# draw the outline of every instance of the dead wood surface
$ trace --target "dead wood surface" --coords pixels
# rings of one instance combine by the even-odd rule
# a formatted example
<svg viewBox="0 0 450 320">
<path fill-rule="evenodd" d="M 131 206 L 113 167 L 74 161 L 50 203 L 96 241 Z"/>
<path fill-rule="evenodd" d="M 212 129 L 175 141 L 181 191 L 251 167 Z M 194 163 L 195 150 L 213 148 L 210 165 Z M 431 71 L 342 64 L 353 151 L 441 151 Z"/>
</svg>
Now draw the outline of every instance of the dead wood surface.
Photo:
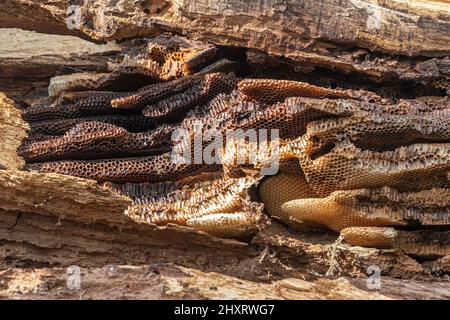
<svg viewBox="0 0 450 320">
<path fill-rule="evenodd" d="M 108 70 L 108 62 L 114 55 L 120 51 L 120 47 L 113 42 L 106 45 L 97 45 L 73 36 L 48 35 L 16 29 L 2 29 L 0 33 L 0 90 L 17 101 L 30 101 L 40 95 L 46 95 L 49 79 L 56 75 L 77 72 L 100 72 Z"/>
<path fill-rule="evenodd" d="M 27 126 L 20 118 L 20 108 L 12 101 L 30 101 L 45 94 L 50 77 L 76 70 L 106 72 L 109 59 L 117 53 L 118 46 L 81 50 L 79 40 L 73 39 L 59 47 L 54 44 L 48 49 L 49 40 L 37 40 L 28 51 L 17 50 L 14 54 L 0 56 L 0 89 L 7 94 L 0 97 L 0 169 L 0 195 L 0 298 L 83 298 L 220 299 L 224 298 L 265 299 L 386 299 L 449 299 L 449 281 L 435 275 L 450 271 L 448 256 L 433 262 L 420 263 L 396 249 L 382 250 L 349 246 L 336 242 L 337 235 L 324 232 L 299 233 L 274 220 L 252 238 L 240 241 L 218 239 L 186 227 L 171 225 L 164 227 L 139 224 L 122 214 L 130 201 L 93 181 L 54 174 L 40 174 L 17 171 L 24 163 L 14 152 L 26 134 Z M 374 1 L 370 0 L 322 1 L 254 1 L 221 0 L 143 1 L 140 8 L 130 1 L 84 1 L 81 8 L 83 18 L 78 29 L 68 29 L 66 20 L 69 1 L 4 0 L 0 9 L 0 27 L 16 27 L 48 33 L 79 36 L 100 41 L 125 39 L 171 31 L 216 44 L 254 49 L 257 54 L 270 54 L 290 59 L 297 64 L 366 75 L 376 80 L 395 79 L 420 81 L 434 78 L 449 70 L 450 13 L 448 1 Z M 373 292 L 366 288 L 367 268 L 375 264 L 382 269 L 382 290 Z M 82 290 L 71 290 L 66 287 L 67 267 L 74 264 L 82 268 Z"/>
<path fill-rule="evenodd" d="M 281 1 L 197 0 L 174 1 L 170 0 L 131 2 L 123 0 L 78 1 L 75 5 L 67 0 L 45 1 L 5 0 L 0 9 L 0 27 L 13 27 L 49 33 L 76 35 L 99 41 L 120 40 L 158 34 L 166 30 L 215 44 L 248 48 L 291 59 L 303 65 L 329 68 L 347 73 L 356 72 L 379 80 L 395 77 L 410 79 L 426 77 L 431 69 L 419 66 L 425 58 L 444 57 L 449 54 L 450 31 L 450 4 L 443 0 L 414 1 L 410 0 L 380 1 L 371 0 Z M 439 67 L 440 60 L 432 62 Z M 418 57 L 417 61 L 408 57 Z"/>
<path fill-rule="evenodd" d="M 392 278 L 382 278 L 381 287 L 378 291 L 367 289 L 365 280 L 344 278 L 328 279 L 323 278 L 313 281 L 289 278 L 269 283 L 259 283 L 240 279 L 217 273 L 206 273 L 201 271 L 168 264 L 154 264 L 147 266 L 110 265 L 102 267 L 81 268 L 79 288 L 75 287 L 71 281 L 71 275 L 66 268 L 54 268 L 8 269 L 0 271 L 0 298 L 25 299 L 208 299 L 366 299 L 449 299 L 450 295 L 445 284 L 437 282 L 425 282 L 416 280 L 404 281 Z"/>
</svg>

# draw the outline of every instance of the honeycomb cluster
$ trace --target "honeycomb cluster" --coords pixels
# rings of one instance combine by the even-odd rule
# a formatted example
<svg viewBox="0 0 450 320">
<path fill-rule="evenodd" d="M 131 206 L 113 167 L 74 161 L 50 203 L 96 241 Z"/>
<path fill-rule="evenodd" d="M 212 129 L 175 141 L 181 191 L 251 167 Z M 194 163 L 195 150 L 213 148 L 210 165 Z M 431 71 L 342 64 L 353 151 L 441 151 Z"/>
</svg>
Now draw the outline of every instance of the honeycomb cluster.
<svg viewBox="0 0 450 320">
<path fill-rule="evenodd" d="M 383 186 L 389 186 L 403 191 L 410 190 L 420 190 L 435 187 L 450 187 L 446 174 L 450 169 L 449 157 L 450 153 L 450 143 L 436 144 L 417 144 L 398 148 L 392 151 L 378 152 L 360 149 L 350 142 L 335 143 L 332 149 L 321 150 L 323 154 L 311 153 L 311 148 L 306 140 L 301 140 L 294 143 L 294 152 L 298 155 L 300 165 L 313 189 L 321 195 L 326 195 L 335 190 L 348 189 L 356 189 L 366 187 L 375 188 Z M 286 153 L 283 149 L 282 154 Z"/>
<path fill-rule="evenodd" d="M 448 97 L 423 97 L 412 100 L 391 101 L 368 91 L 321 87 L 298 81 L 263 79 L 238 79 L 233 73 L 205 72 L 216 68 L 217 49 L 212 47 L 192 47 L 175 42 L 174 46 L 163 46 L 158 43 L 149 44 L 143 56 L 138 59 L 129 59 L 122 67 L 145 69 L 161 82 L 150 84 L 133 91 L 88 91 L 63 93 L 50 105 L 35 105 L 26 109 L 23 116 L 30 124 L 30 132 L 19 151 L 27 162 L 25 170 L 53 172 L 97 180 L 105 183 L 118 193 L 132 197 L 133 203 L 125 214 L 138 221 L 160 225 L 175 223 L 189 226 L 222 237 L 240 237 L 256 229 L 263 208 L 249 195 L 254 186 L 259 184 L 259 195 L 268 214 L 296 228 L 324 227 L 337 232 L 350 244 L 383 247 L 398 247 L 412 254 L 441 256 L 448 251 L 449 233 L 431 228 L 450 224 L 450 105 Z M 278 135 L 259 145 L 241 136 L 220 145 L 217 163 L 176 162 L 173 153 L 195 155 L 195 138 L 203 135 L 202 150 L 213 145 L 211 138 L 220 136 L 225 141 L 230 130 L 278 130 Z M 279 174 L 264 178 L 261 170 L 276 158 L 279 163 Z M 184 132 L 180 140 L 174 140 L 172 134 L 178 131 Z M 237 161 L 242 154 L 248 155 L 247 163 Z M 213 61 L 213 65 L 205 69 L 204 65 Z M 256 151 L 257 157 L 248 156 Z"/>
<path fill-rule="evenodd" d="M 192 78 L 192 82 L 187 90 L 158 101 L 156 104 L 147 103 L 142 112 L 143 115 L 150 118 L 166 118 L 175 116 L 178 113 L 184 113 L 194 107 L 203 105 L 220 93 L 228 93 L 232 91 L 236 84 L 236 79 L 232 74 L 228 75 L 217 73 L 214 73 Z"/>
<path fill-rule="evenodd" d="M 30 123 L 64 118 L 77 118 L 87 116 L 92 116 L 108 114 L 128 114 L 123 110 L 111 108 L 111 100 L 118 97 L 126 95 L 126 93 L 110 92 L 93 92 L 88 95 L 83 94 L 77 95 L 71 94 L 70 99 L 61 99 L 52 104 L 47 106 L 39 105 L 34 105 L 26 109 L 23 114 L 23 118 Z"/>
<path fill-rule="evenodd" d="M 97 122 L 106 123 L 120 127 L 131 132 L 141 132 L 146 131 L 155 127 L 155 122 L 151 119 L 139 114 L 106 114 L 108 115 L 89 116 L 74 118 L 64 118 L 49 120 L 30 122 L 30 137 L 35 137 L 39 135 L 52 136 L 59 136 L 64 134 L 72 128 L 83 123 L 90 122 Z"/>
<path fill-rule="evenodd" d="M 446 231 L 441 232 L 437 231 L 422 230 L 414 231 L 405 231 L 397 230 L 391 227 L 351 227 L 342 230 L 341 234 L 344 240 L 351 244 L 363 246 L 375 246 L 379 248 L 398 248 L 412 256 L 424 258 L 435 259 L 439 257 L 444 257 L 450 255 L 450 232 Z"/>
<path fill-rule="evenodd" d="M 124 88 L 134 90 L 147 84 L 164 81 L 168 81 L 200 72 L 213 69 L 219 71 L 229 67 L 225 59 L 220 59 L 219 51 L 215 46 L 185 39 L 175 36 L 161 35 L 151 39 L 142 39 L 142 44 L 134 43 L 129 50 L 125 44 L 123 53 L 117 61 L 110 62 L 108 66 L 110 72 L 92 74 L 88 73 L 76 73 L 52 78 L 49 87 L 50 96 L 56 97 L 65 92 L 82 91 L 102 91 L 107 90 L 120 91 Z"/>
<path fill-rule="evenodd" d="M 159 113 L 160 117 L 145 114 L 137 115 L 142 111 L 133 104 L 128 108 L 113 107 L 116 96 L 125 97 L 125 93 L 108 93 L 100 92 L 98 100 L 96 93 L 75 95 L 71 95 L 69 99 L 60 99 L 51 106 L 33 106 L 24 111 L 24 118 L 29 121 L 32 129 L 29 139 L 24 142 L 19 152 L 29 162 L 60 160 L 51 162 L 41 162 L 27 165 L 26 169 L 44 172 L 55 172 L 103 181 L 125 182 L 129 181 L 138 182 L 144 181 L 153 182 L 186 177 L 201 170 L 212 171 L 218 168 L 206 168 L 201 164 L 178 164 L 171 161 L 169 138 L 175 126 L 164 124 L 164 120 L 174 111 L 179 118 L 198 105 L 202 105 L 217 94 L 230 92 L 236 83 L 235 76 L 218 73 L 211 73 L 144 87 L 137 93 L 129 93 L 128 97 L 140 94 L 144 97 L 140 106 L 144 106 L 152 101 L 159 103 L 164 110 Z M 136 125 L 157 127 L 143 132 L 129 132 L 125 129 L 116 125 L 128 112 L 130 117 L 138 119 Z M 71 124 L 76 125 L 61 135 L 52 136 L 52 134 L 61 133 L 61 126 L 67 127 Z M 182 90 L 173 92 L 170 88 L 178 88 L 183 79 Z M 100 158 L 102 160 L 76 160 Z M 117 113 L 122 113 L 123 117 L 118 118 Z M 140 154 L 141 157 L 129 158 Z M 108 121 L 102 122 L 105 117 Z M 155 96 L 155 92 L 161 92 Z"/>
<path fill-rule="evenodd" d="M 136 93 L 123 96 L 124 97 L 118 97 L 111 100 L 111 106 L 115 108 L 138 109 L 140 110 L 148 105 L 151 105 L 161 100 L 182 92 L 186 90 L 194 84 L 200 81 L 202 77 L 194 76 L 189 77 L 185 77 L 171 81 L 159 83 L 141 88 Z"/>
<path fill-rule="evenodd" d="M 132 183 L 120 184 L 114 184 L 110 186 L 120 194 L 128 196 L 134 201 L 125 213 L 136 220 L 159 225 L 164 225 L 168 223 L 174 223 L 191 226 L 217 236 L 225 237 L 242 236 L 255 229 L 262 210 L 261 206 L 249 200 L 247 192 L 249 188 L 257 182 L 258 178 L 248 177 L 233 179 L 228 179 L 213 174 L 200 177 L 196 182 L 174 182 L 146 183 L 136 184 Z"/>
</svg>

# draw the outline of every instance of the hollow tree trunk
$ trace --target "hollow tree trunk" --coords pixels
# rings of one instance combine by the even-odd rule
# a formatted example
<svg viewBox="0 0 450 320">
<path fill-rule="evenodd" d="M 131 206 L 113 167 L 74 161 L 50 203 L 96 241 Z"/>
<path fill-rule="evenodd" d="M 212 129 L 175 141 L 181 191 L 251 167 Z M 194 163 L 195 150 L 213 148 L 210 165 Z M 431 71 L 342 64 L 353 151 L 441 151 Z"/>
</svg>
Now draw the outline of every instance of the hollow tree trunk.
<svg viewBox="0 0 450 320">
<path fill-rule="evenodd" d="M 321 69 L 331 74 L 358 76 L 375 85 L 388 81 L 427 84 L 450 75 L 450 4 L 446 1 L 303 0 L 279 1 L 197 0 L 165 1 L 66 1 L 3 0 L 0 9 L 0 28 L 19 28 L 52 34 L 73 35 L 98 42 L 124 39 L 124 43 L 79 52 L 56 46 L 50 55 L 44 49 L 50 40 L 38 37 L 28 53 L 0 57 L 0 99 L 0 246 L 0 298 L 74 298 L 73 291 L 50 289 L 65 287 L 65 267 L 75 264 L 81 267 L 87 291 L 83 297 L 103 298 L 100 288 L 110 290 L 146 279 L 148 286 L 136 284 L 138 291 L 118 291 L 107 298 L 255 298 L 259 299 L 362 298 L 449 298 L 448 282 L 432 276 L 433 271 L 450 272 L 449 260 L 445 257 L 434 262 L 420 263 L 397 249 L 377 249 L 354 247 L 336 242 L 337 234 L 297 233 L 275 220 L 251 239 L 242 241 L 219 239 L 186 227 L 171 225 L 160 227 L 138 223 L 122 214 L 132 200 L 118 195 L 90 180 L 55 174 L 44 174 L 19 171 L 24 162 L 15 152 L 29 128 L 21 119 L 20 104 L 34 102 L 44 97 L 50 77 L 75 71 L 108 72 L 108 64 L 126 54 L 131 39 L 169 32 L 221 46 L 242 48 L 248 56 L 264 60 L 273 57 L 307 74 Z M 384 284 L 380 292 L 371 292 L 365 285 L 367 267 L 374 264 L 382 267 Z M 17 283 L 27 283 L 27 288 L 19 290 Z M 30 272 L 38 276 L 30 280 Z M 115 280 L 110 282 L 111 271 Z"/>
</svg>

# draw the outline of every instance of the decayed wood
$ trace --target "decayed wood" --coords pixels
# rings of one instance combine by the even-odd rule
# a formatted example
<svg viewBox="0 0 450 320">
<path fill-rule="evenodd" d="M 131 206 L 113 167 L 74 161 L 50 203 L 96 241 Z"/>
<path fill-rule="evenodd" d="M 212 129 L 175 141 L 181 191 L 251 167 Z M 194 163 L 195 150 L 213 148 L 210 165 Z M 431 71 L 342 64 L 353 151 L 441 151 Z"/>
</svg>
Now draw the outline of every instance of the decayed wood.
<svg viewBox="0 0 450 320">
<path fill-rule="evenodd" d="M 172 262 L 209 271 L 218 271 L 248 279 L 270 280 L 286 276 L 309 278 L 319 275 L 348 275 L 364 277 L 368 266 L 375 263 L 389 275 L 409 278 L 415 276 L 427 277 L 427 269 L 398 250 L 380 250 L 335 244 L 336 236 L 324 233 L 296 233 L 275 222 L 257 234 L 250 243 L 218 239 L 186 227 L 171 225 L 164 227 L 136 223 L 122 213 L 131 200 L 115 194 L 92 181 L 63 175 L 30 173 L 19 171 L 0 171 L 0 240 L 3 244 L 0 254 L 5 266 L 9 264 L 20 265 L 25 261 L 46 265 L 69 265 L 74 263 L 84 266 L 98 266 L 107 263 L 128 263 L 139 264 L 149 262 Z"/>
<path fill-rule="evenodd" d="M 379 299 L 389 298 L 376 292 L 365 291 L 354 286 L 347 279 L 328 280 L 316 282 L 309 282 L 297 279 L 287 279 L 273 283 L 256 283 L 214 273 L 204 273 L 197 270 L 188 269 L 171 265 L 151 265 L 147 267 L 117 266 L 107 266 L 103 268 L 80 269 L 80 278 L 79 289 L 68 290 L 66 283 L 69 278 L 65 269 L 51 269 L 29 270 L 11 269 L 0 272 L 0 280 L 2 284 L 0 291 L 0 296 L 18 298 L 78 298 L 85 299 L 89 298 L 106 299 L 122 298 L 169 299 L 271 299 L 312 299 L 316 298 Z M 48 290 L 57 286 L 58 290 Z"/>
<path fill-rule="evenodd" d="M 0 297 L 29 298 L 121 298 L 298 298 L 448 298 L 450 293 L 446 282 L 400 281 L 388 277 L 435 279 L 431 275 L 449 274 L 449 256 L 421 264 L 397 249 L 383 250 L 348 246 L 337 241 L 337 234 L 317 231 L 299 233 L 273 220 L 251 239 L 240 241 L 218 239 L 186 227 L 171 225 L 164 227 L 137 223 L 122 213 L 131 201 L 92 181 L 54 174 L 42 174 L 17 171 L 24 164 L 15 151 L 26 134 L 27 126 L 20 118 L 20 112 L 7 97 L 0 94 L 0 170 L 0 187 L 0 270 Z M 131 38 L 171 31 L 216 44 L 248 48 L 247 56 L 281 55 L 310 72 L 316 66 L 349 73 L 361 73 L 379 81 L 387 79 L 426 81 L 450 73 L 449 49 L 450 31 L 450 7 L 447 1 L 420 1 L 401 0 L 389 1 L 361 0 L 290 1 L 182 0 L 141 1 L 139 6 L 126 0 L 75 1 L 59 0 L 51 1 L 5 0 L 0 9 L 0 27 L 18 27 L 50 33 L 75 35 L 100 41 Z M 109 53 L 90 54 L 48 54 L 35 50 L 28 56 L 0 57 L 0 87 L 11 96 L 24 100 L 32 83 L 32 98 L 36 97 L 35 91 L 45 91 L 50 76 L 72 70 L 106 71 Z M 71 291 L 65 287 L 66 269 L 54 266 L 66 267 L 72 264 L 80 265 L 84 274 L 82 291 Z M 366 272 L 369 265 L 379 266 L 383 276 L 382 291 L 369 293 L 365 285 Z M 74 3 L 79 6 L 81 21 L 72 29 L 67 28 L 68 6 Z M 330 279 L 317 277 L 349 275 L 360 279 Z M 12 267 L 40 267 L 25 271 Z M 159 265 L 168 262 L 183 266 Z M 109 264 L 134 266 L 115 267 Z"/>
<path fill-rule="evenodd" d="M 27 299 L 186 299 L 448 299 L 450 294 L 446 283 L 428 282 L 417 280 L 406 281 L 382 276 L 379 290 L 371 290 L 367 287 L 366 279 L 352 279 L 346 278 L 328 279 L 324 278 L 311 281 L 289 278 L 269 283 L 259 283 L 217 273 L 207 273 L 170 264 L 152 264 L 144 266 L 110 265 L 96 267 L 75 269 L 57 268 L 6 269 L 0 272 L 0 298 Z M 79 282 L 74 282 L 74 273 L 79 271 Z"/>
<path fill-rule="evenodd" d="M 21 119 L 21 112 L 15 105 L 13 101 L 8 98 L 5 94 L 0 93 L 0 151 L 0 169 L 17 169 L 21 167 L 25 164 L 24 160 L 16 154 L 16 150 L 20 145 L 23 139 L 27 136 L 26 132 L 29 128 L 28 124 Z"/>
<path fill-rule="evenodd" d="M 99 186 L 95 181 L 79 179 L 75 177 L 65 176 L 54 174 L 49 175 L 36 173 L 31 173 L 20 171 L 0 171 L 0 183 L 1 193 L 4 197 L 0 204 L 0 208 L 5 210 L 31 212 L 35 212 L 39 214 L 50 215 L 75 220 L 84 223 L 96 223 L 100 220 L 106 220 L 109 225 L 116 226 L 122 226 L 131 221 L 123 215 L 123 212 L 131 202 L 130 199 L 114 194 L 106 188 Z"/>
<path fill-rule="evenodd" d="M 195 233 L 191 230 L 174 226 L 162 228 L 135 224 L 120 228 L 116 228 L 100 223 L 94 223 L 86 224 L 59 217 L 51 217 L 21 212 L 19 217 L 17 212 L 5 211 L 0 211 L 0 237 L 3 245 L 0 250 L 3 269 L 8 264 L 19 266 L 26 262 L 30 265 L 59 266 L 68 266 L 72 264 L 83 266 L 100 266 L 110 263 L 121 264 L 125 263 L 140 264 L 151 262 L 163 262 L 172 261 L 183 265 L 217 271 L 237 269 L 237 265 L 240 261 L 251 256 L 246 245 L 235 241 L 226 241 L 212 238 L 204 234 Z M 218 257 L 217 252 L 222 253 Z"/>
<path fill-rule="evenodd" d="M 276 0 L 260 1 L 217 0 L 143 1 L 137 7 L 134 2 L 101 0 L 93 2 L 81 1 L 70 7 L 67 0 L 48 1 L 6 0 L 0 11 L 0 27 L 17 27 L 54 33 L 80 35 L 96 40 L 109 40 L 124 39 L 170 31 L 188 35 L 194 38 L 217 44 L 257 49 L 270 54 L 287 57 L 307 65 L 322 66 L 347 72 L 359 72 L 379 79 L 406 74 L 406 78 L 419 78 L 429 72 L 415 65 L 422 62 L 380 54 L 370 55 L 367 50 L 395 55 L 441 57 L 449 55 L 450 27 L 450 4 L 444 0 L 413 1 L 409 0 L 381 1 L 372 0 L 280 1 Z"/>
<path fill-rule="evenodd" d="M 120 51 L 120 47 L 112 42 L 106 45 L 96 45 L 76 37 L 38 34 L 17 29 L 3 29 L 0 33 L 0 76 L 0 87 L 9 97 L 19 101 L 35 98 L 39 94 L 46 95 L 49 79 L 55 75 L 75 72 L 100 72 L 108 70 L 108 61 L 113 59 Z"/>
</svg>

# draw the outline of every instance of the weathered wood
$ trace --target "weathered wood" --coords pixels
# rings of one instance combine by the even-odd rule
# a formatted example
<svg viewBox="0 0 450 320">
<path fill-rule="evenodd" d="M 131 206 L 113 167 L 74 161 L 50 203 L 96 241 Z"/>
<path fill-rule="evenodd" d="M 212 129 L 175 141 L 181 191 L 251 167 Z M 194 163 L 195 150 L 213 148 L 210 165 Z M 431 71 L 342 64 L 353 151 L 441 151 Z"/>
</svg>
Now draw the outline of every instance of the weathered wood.
<svg viewBox="0 0 450 320">
<path fill-rule="evenodd" d="M 55 75 L 76 72 L 100 72 L 108 70 L 108 61 L 114 58 L 121 48 L 112 42 L 106 45 L 97 45 L 73 36 L 44 35 L 17 29 L 2 29 L 0 33 L 0 91 L 4 92 L 10 97 L 18 101 L 24 101 L 35 98 L 40 94 L 47 94 L 48 80 Z"/>
<path fill-rule="evenodd" d="M 409 299 L 450 298 L 449 284 L 437 276 L 449 274 L 449 257 L 420 263 L 397 249 L 382 250 L 350 246 L 337 241 L 337 234 L 316 230 L 299 233 L 276 221 L 271 221 L 252 238 L 240 241 L 219 239 L 186 227 L 171 225 L 164 227 L 137 223 L 122 213 L 132 201 L 90 180 L 54 174 L 42 174 L 18 171 L 24 162 L 15 152 L 29 127 L 20 118 L 20 110 L 4 95 L 0 95 L 0 169 L 0 173 L 0 298 L 148 298 L 163 299 L 184 298 L 207 299 L 233 298 L 260 299 L 360 299 L 387 298 Z M 398 80 L 429 81 L 450 73 L 450 47 L 450 6 L 447 1 L 304 0 L 282 1 L 193 0 L 169 1 L 78 1 L 58 0 L 50 1 L 4 0 L 0 8 L 0 27 L 17 27 L 49 33 L 73 35 L 97 41 L 121 40 L 170 31 L 219 45 L 246 48 L 247 57 L 255 56 L 268 57 L 277 56 L 302 72 L 310 72 L 318 67 L 353 74 L 361 74 L 377 81 Z M 28 51 L 0 57 L 0 88 L 19 101 L 45 94 L 50 76 L 77 71 L 106 71 L 110 58 L 120 56 L 119 47 L 110 44 L 110 49 L 83 52 L 75 45 L 71 50 L 43 41 Z M 66 268 L 73 263 L 82 267 L 82 290 L 71 290 L 66 287 Z M 375 292 L 368 291 L 366 285 L 367 268 L 371 265 L 380 267 L 382 274 L 382 290 Z M 82 18 L 68 29 L 67 18 L 76 18 L 77 9 Z M 349 276 L 354 278 L 329 279 L 335 276 Z"/>
<path fill-rule="evenodd" d="M 383 54 L 372 56 L 367 51 L 408 56 L 444 57 L 450 53 L 450 4 L 446 1 L 412 1 L 406 0 L 384 1 L 365 0 L 285 1 L 269 0 L 265 1 L 253 0 L 244 2 L 235 0 L 194 1 L 190 0 L 175 1 L 163 0 L 155 2 L 144 1 L 139 3 L 124 1 L 79 1 L 69 8 L 69 0 L 50 1 L 6 0 L 0 9 L 0 27 L 17 27 L 51 33 L 81 35 L 96 40 L 117 40 L 171 31 L 216 44 L 256 49 L 272 54 L 289 58 L 304 64 L 365 74 L 380 79 L 396 73 L 422 74 L 415 67 L 415 62 L 407 59 L 397 59 Z"/>
<path fill-rule="evenodd" d="M 253 280 L 269 280 L 287 276 L 309 278 L 321 275 L 349 275 L 364 278 L 368 265 L 377 264 L 386 275 L 408 278 L 429 276 L 429 271 L 418 263 L 398 250 L 380 250 L 335 244 L 336 236 L 322 232 L 302 233 L 293 232 L 276 222 L 260 232 L 250 243 L 218 239 L 186 227 L 171 225 L 164 227 L 136 223 L 122 213 L 130 202 L 128 198 L 117 195 L 105 187 L 97 185 L 94 181 L 54 174 L 42 174 L 17 171 L 0 171 L 0 240 L 3 244 L 0 250 L 0 257 L 4 260 L 3 266 L 10 264 L 21 266 L 23 260 L 48 266 L 59 265 L 67 266 L 74 263 L 84 266 L 99 266 L 108 263 L 122 264 L 126 263 L 139 264 L 150 262 L 171 262 L 208 271 L 215 271 Z"/>
</svg>

